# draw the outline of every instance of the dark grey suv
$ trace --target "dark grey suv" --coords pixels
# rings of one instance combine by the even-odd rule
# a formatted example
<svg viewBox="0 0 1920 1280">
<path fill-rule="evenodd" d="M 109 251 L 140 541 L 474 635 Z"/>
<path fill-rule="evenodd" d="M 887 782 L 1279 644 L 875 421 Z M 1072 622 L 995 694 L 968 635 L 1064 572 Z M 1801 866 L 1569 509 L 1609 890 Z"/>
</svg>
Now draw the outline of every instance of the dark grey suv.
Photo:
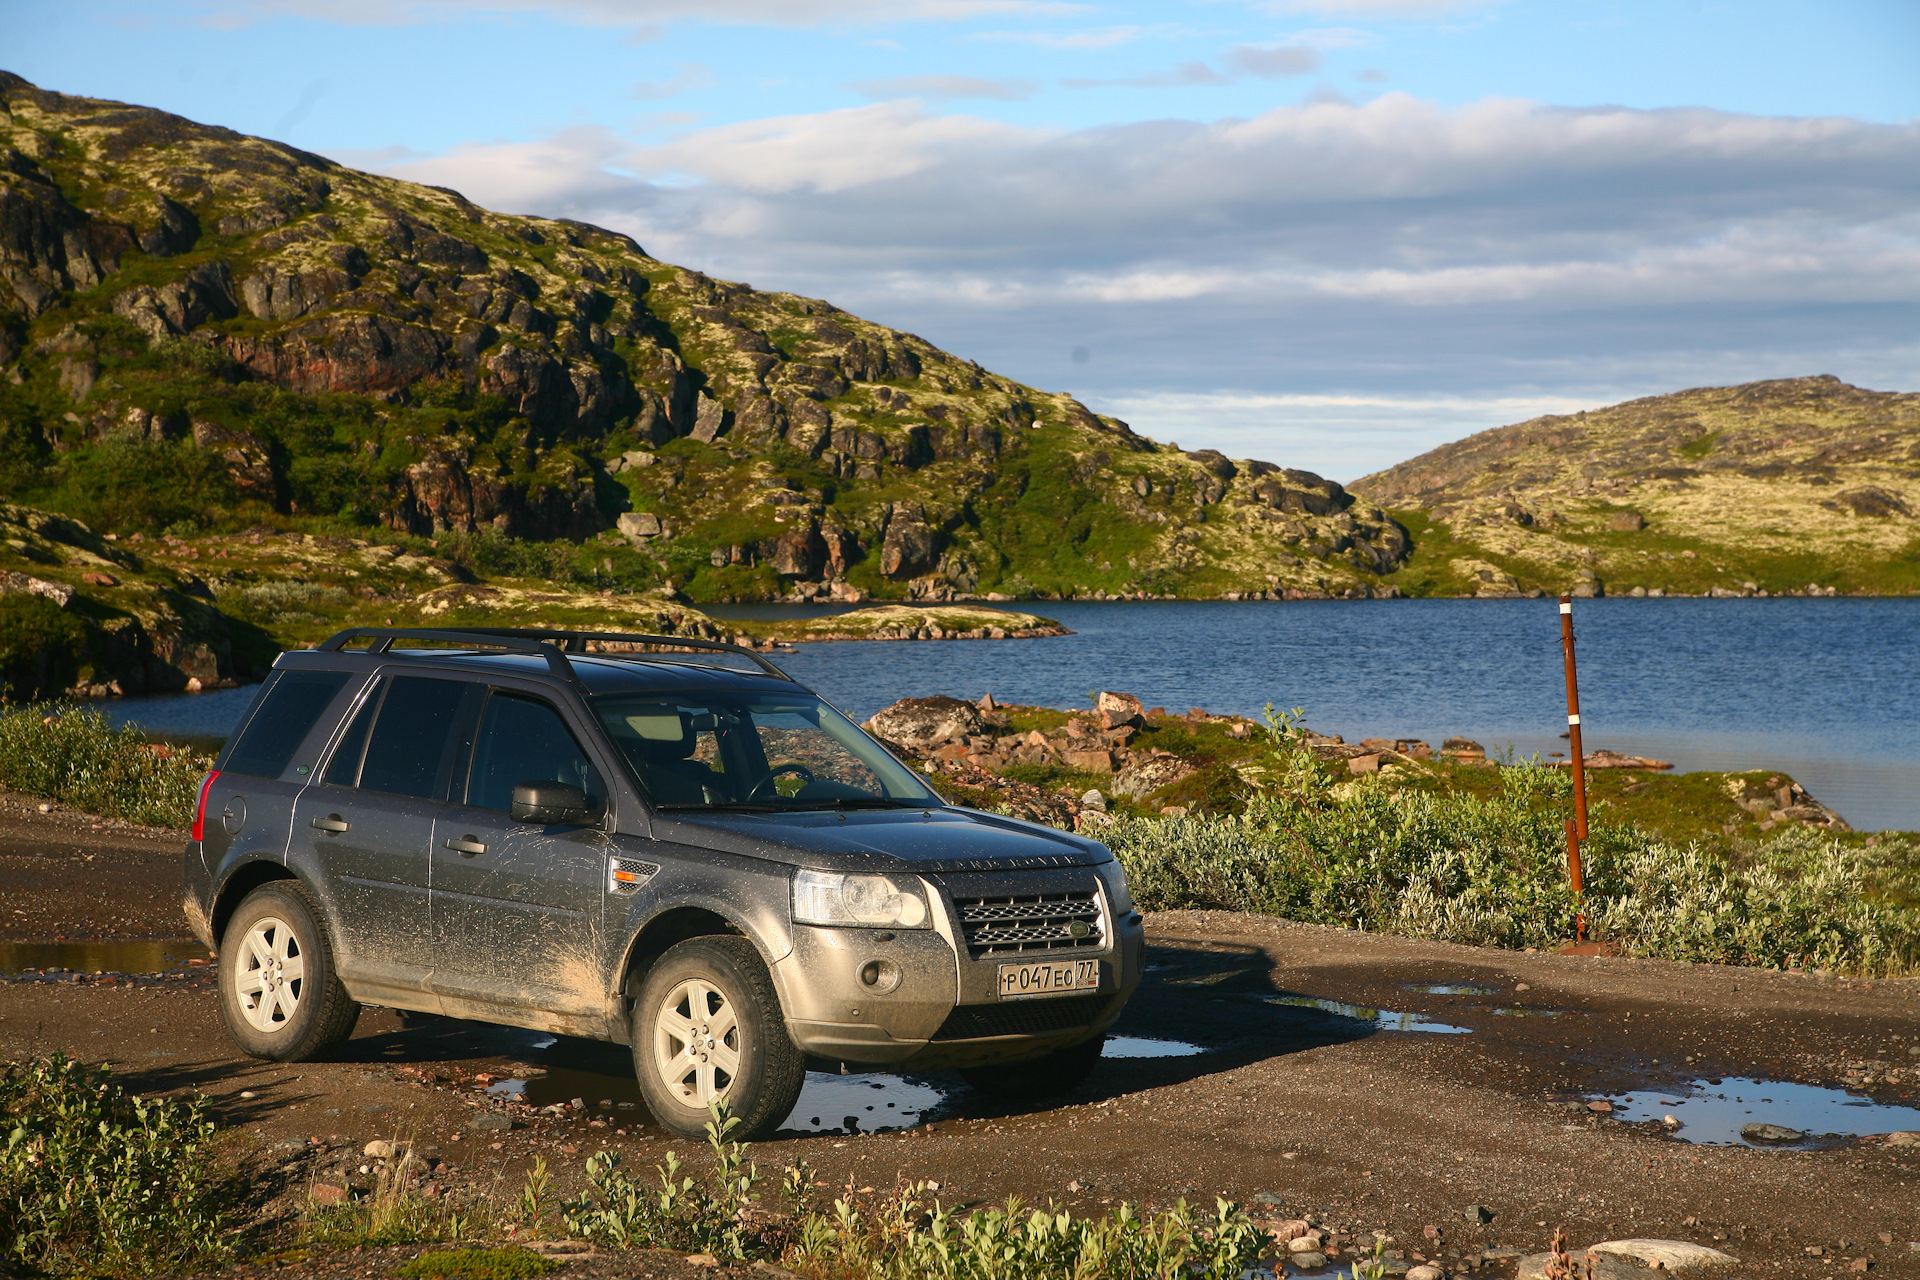
<svg viewBox="0 0 1920 1280">
<path fill-rule="evenodd" d="M 185 858 L 185 907 L 196 934 L 221 954 L 221 1009 L 233 1037 L 251 1055 L 280 1060 L 313 1059 L 347 1037 L 363 1002 L 630 1044 L 642 1093 L 665 1128 L 694 1137 L 723 1097 L 749 1136 L 772 1132 L 792 1109 L 808 1065 L 962 1070 L 977 1088 L 1036 1097 L 1082 1079 L 1141 974 L 1141 929 L 1120 868 L 1102 844 L 1042 826 L 951 806 L 833 707 L 750 649 L 676 638 L 549 631 L 354 629 L 281 658 L 204 785 Z"/>
</svg>

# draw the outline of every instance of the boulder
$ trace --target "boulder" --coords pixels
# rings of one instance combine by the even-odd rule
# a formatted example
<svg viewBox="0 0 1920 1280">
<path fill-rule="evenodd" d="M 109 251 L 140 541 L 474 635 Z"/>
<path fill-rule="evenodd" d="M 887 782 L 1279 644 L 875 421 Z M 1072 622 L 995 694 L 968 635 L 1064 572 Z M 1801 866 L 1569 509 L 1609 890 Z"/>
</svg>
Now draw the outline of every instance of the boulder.
<svg viewBox="0 0 1920 1280">
<path fill-rule="evenodd" d="M 971 734 L 983 734 L 986 730 L 985 721 L 975 704 L 951 697 L 934 696 L 901 700 L 875 714 L 863 727 L 886 744 L 916 756 L 929 756 L 942 745 Z"/>
<path fill-rule="evenodd" d="M 1113 771 L 1113 753 L 1105 750 L 1068 750 L 1061 753 L 1063 761 L 1069 768 L 1089 772 L 1098 772 L 1105 773 Z"/>
<path fill-rule="evenodd" d="M 1098 694 L 1095 708 L 1105 729 L 1114 729 L 1123 726 L 1144 727 L 1146 723 L 1143 704 L 1138 698 L 1128 694 L 1102 691 Z"/>
<path fill-rule="evenodd" d="M 1609 517 L 1608 526 L 1609 530 L 1615 532 L 1635 532 L 1643 530 L 1646 526 L 1646 520 L 1639 512 L 1615 512 Z"/>
<path fill-rule="evenodd" d="M 1743 1139 L 1756 1144 L 1776 1145 L 1796 1143 L 1803 1140 L 1806 1136 L 1804 1132 L 1789 1127 L 1768 1123 L 1750 1123 L 1743 1126 L 1740 1132 Z"/>
<path fill-rule="evenodd" d="M 1600 1242 L 1590 1247 L 1588 1253 L 1630 1259 L 1650 1268 L 1660 1269 L 1670 1273 L 1693 1270 L 1710 1270 L 1738 1265 L 1738 1259 L 1712 1248 L 1690 1242 L 1660 1239 L 1635 1238 Z"/>
<path fill-rule="evenodd" d="M 664 533 L 662 523 L 655 514 L 644 512 L 629 512 L 618 515 L 617 526 L 619 532 L 630 539 L 654 538 Z"/>
<path fill-rule="evenodd" d="M 1111 789 L 1114 794 L 1139 798 L 1173 784 L 1193 774 L 1196 770 L 1192 764 L 1172 754 L 1149 755 L 1133 752 L 1116 774 Z"/>
</svg>

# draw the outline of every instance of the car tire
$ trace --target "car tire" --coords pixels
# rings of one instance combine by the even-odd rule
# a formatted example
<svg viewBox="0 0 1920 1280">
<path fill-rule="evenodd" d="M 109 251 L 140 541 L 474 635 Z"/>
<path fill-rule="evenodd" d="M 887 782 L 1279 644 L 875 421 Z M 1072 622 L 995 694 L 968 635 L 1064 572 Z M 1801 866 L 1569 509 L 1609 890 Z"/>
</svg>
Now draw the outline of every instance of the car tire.
<svg viewBox="0 0 1920 1280">
<path fill-rule="evenodd" d="M 1083 1082 L 1099 1063 L 1106 1036 L 1102 1033 L 1082 1042 L 1026 1062 L 964 1069 L 961 1073 L 968 1084 L 981 1093 L 1006 1101 L 1030 1101 L 1064 1094 Z"/>
<path fill-rule="evenodd" d="M 250 892 L 231 916 L 222 938 L 218 987 L 222 1016 L 234 1041 L 250 1056 L 275 1061 L 310 1061 L 325 1056 L 348 1038 L 361 1010 L 337 978 L 328 938 L 306 893 L 294 882 L 277 880 Z"/>
<path fill-rule="evenodd" d="M 662 1127 L 683 1138 L 701 1138 L 710 1119 L 709 1101 L 722 1098 L 739 1122 L 730 1137 L 746 1142 L 768 1136 L 792 1112 L 805 1077 L 804 1056 L 790 1039 L 770 973 L 751 942 L 737 936 L 703 936 L 684 941 L 668 949 L 645 975 L 634 1009 L 632 1046 L 636 1075 L 643 1098 Z"/>
</svg>

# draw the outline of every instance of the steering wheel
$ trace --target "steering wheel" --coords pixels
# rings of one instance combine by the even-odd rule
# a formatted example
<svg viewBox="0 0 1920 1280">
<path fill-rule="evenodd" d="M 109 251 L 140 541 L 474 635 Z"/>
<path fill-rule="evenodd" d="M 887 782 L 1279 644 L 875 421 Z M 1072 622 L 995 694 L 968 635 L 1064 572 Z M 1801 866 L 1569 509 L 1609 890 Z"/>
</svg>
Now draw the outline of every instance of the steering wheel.
<svg viewBox="0 0 1920 1280">
<path fill-rule="evenodd" d="M 816 782 L 816 775 L 809 767 L 796 761 L 791 761 L 771 767 L 768 773 L 753 790 L 752 797 L 756 799 L 765 798 L 776 789 L 774 784 L 777 778 L 783 774 L 793 774 L 801 779 L 803 787 Z"/>
</svg>

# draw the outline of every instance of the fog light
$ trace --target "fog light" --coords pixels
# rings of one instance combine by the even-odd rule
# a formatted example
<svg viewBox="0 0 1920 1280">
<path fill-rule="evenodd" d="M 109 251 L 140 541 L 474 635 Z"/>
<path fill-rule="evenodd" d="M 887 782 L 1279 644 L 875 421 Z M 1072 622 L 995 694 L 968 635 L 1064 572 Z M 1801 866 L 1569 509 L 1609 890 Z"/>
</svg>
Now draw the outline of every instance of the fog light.
<svg viewBox="0 0 1920 1280">
<path fill-rule="evenodd" d="M 859 972 L 859 978 L 864 986 L 880 994 L 886 994 L 897 988 L 901 980 L 901 971 L 897 965 L 887 960 L 870 960 L 863 965 Z"/>
</svg>

